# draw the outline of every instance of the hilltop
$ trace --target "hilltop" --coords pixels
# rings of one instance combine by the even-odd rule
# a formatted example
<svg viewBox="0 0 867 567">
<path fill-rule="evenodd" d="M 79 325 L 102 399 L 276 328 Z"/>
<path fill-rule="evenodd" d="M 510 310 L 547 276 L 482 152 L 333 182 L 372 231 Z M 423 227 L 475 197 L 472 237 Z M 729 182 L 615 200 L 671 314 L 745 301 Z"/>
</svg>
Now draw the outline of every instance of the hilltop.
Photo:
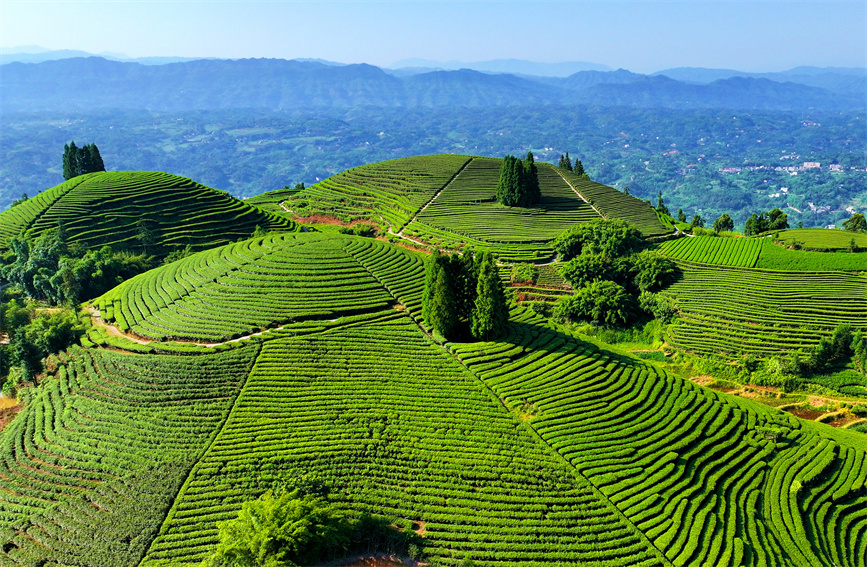
<svg viewBox="0 0 867 567">
<path fill-rule="evenodd" d="M 290 230 L 295 226 L 292 222 L 261 210 L 220 191 L 200 184 L 186 178 L 165 173 L 132 171 L 128 172 L 104 172 L 81 175 L 45 191 L 0 214 L 0 246 L 8 246 L 9 240 L 18 235 L 35 239 L 50 230 L 62 227 L 68 243 L 78 243 L 91 249 L 109 245 L 116 250 L 144 251 L 161 257 L 189 245 L 196 251 L 250 236 L 258 225 L 262 230 Z"/>
<path fill-rule="evenodd" d="M 269 192 L 247 201 L 269 210 L 299 220 L 324 216 L 348 223 L 362 221 L 377 225 L 382 231 L 409 241 L 448 248 L 470 247 L 495 252 L 503 261 L 549 260 L 554 253 L 550 243 L 557 235 L 575 224 L 601 218 L 620 218 L 633 223 L 648 237 L 668 234 L 673 230 L 663 225 L 649 204 L 619 191 L 544 163 L 537 164 L 542 199 L 531 207 L 506 207 L 497 202 L 495 196 L 501 159 L 459 155 L 439 155 L 397 159 L 353 168 L 299 191 Z"/>
</svg>

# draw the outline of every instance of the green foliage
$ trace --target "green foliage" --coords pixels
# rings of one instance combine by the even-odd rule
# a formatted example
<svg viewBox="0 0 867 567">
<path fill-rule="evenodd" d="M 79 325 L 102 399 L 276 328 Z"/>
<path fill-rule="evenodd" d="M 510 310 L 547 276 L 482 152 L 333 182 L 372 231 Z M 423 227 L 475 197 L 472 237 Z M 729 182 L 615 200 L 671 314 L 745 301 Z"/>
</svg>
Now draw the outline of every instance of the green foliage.
<svg viewBox="0 0 867 567">
<path fill-rule="evenodd" d="M 713 226 L 713 230 L 717 233 L 729 231 L 734 231 L 734 222 L 728 213 L 724 213 L 714 221 Z"/>
<path fill-rule="evenodd" d="M 527 207 L 537 202 L 541 196 L 538 174 L 538 170 L 535 164 L 533 154 L 529 151 L 523 163 L 515 157 L 510 155 L 504 157 L 500 170 L 500 175 L 496 190 L 497 201 L 506 206 Z"/>
<path fill-rule="evenodd" d="M 105 167 L 96 144 L 87 144 L 79 149 L 73 141 L 64 146 L 64 152 L 62 158 L 62 167 L 64 179 L 68 180 L 84 174 L 96 172 L 105 172 Z"/>
<path fill-rule="evenodd" d="M 757 216 L 754 212 L 745 223 L 745 236 L 757 235 L 769 231 L 788 229 L 787 213 L 778 208 L 774 208 L 767 212 L 760 212 Z"/>
<path fill-rule="evenodd" d="M 573 167 L 571 159 L 569 155 L 568 150 L 565 155 L 561 154 L 558 163 L 558 167 L 565 170 L 569 171 L 573 171 Z"/>
<path fill-rule="evenodd" d="M 8 371 L 7 379 L 3 382 L 2 391 L 3 396 L 8 399 L 13 399 L 17 397 L 18 389 L 19 385 L 26 380 L 26 371 L 20 366 L 12 366 Z"/>
<path fill-rule="evenodd" d="M 579 176 L 582 176 L 587 175 L 583 164 L 581 160 L 576 160 L 574 169 L 574 173 Z"/>
<path fill-rule="evenodd" d="M 684 213 L 682 208 L 679 208 L 678 211 L 677 218 L 679 222 L 684 223 L 687 221 L 687 218 L 685 213 Z"/>
<path fill-rule="evenodd" d="M 843 222 L 844 229 L 851 232 L 867 232 L 867 221 L 862 213 L 853 213 L 850 218 Z"/>
<path fill-rule="evenodd" d="M 643 239 L 640 231 L 628 222 L 620 219 L 601 219 L 579 225 L 564 232 L 554 240 L 553 245 L 561 261 L 567 261 L 581 254 L 600 254 L 609 258 L 614 258 L 626 255 L 639 250 L 643 245 Z"/>
<path fill-rule="evenodd" d="M 626 289 L 612 281 L 595 281 L 576 291 L 574 295 L 564 297 L 557 301 L 552 316 L 560 320 L 566 320 L 574 322 L 584 320 L 600 324 L 616 326 L 624 326 L 634 321 L 639 314 L 638 303 L 633 295 L 629 294 Z"/>
<path fill-rule="evenodd" d="M 673 261 L 657 252 L 645 250 L 629 258 L 632 265 L 633 283 L 640 292 L 657 291 L 667 286 L 675 281 L 680 272 Z"/>
<path fill-rule="evenodd" d="M 511 275 L 511 281 L 514 283 L 531 283 L 535 284 L 539 276 L 539 269 L 532 264 L 526 263 L 517 263 L 512 266 Z"/>
<path fill-rule="evenodd" d="M 286 492 L 275 495 L 268 491 L 257 500 L 244 503 L 236 519 L 218 524 L 220 542 L 212 554 L 202 562 L 203 567 L 293 567 L 299 565 L 314 565 L 344 553 L 350 542 L 350 525 L 334 507 L 309 495 L 303 496 L 296 492 Z"/>
<path fill-rule="evenodd" d="M 665 205 L 662 193 L 663 192 L 659 191 L 658 196 L 657 205 L 655 209 L 659 214 L 664 215 L 670 216 L 669 208 Z"/>
<path fill-rule="evenodd" d="M 489 252 L 482 255 L 478 276 L 476 295 L 472 311 L 470 330 L 473 337 L 482 340 L 489 340 L 497 337 L 503 332 L 508 321 L 508 307 L 505 295 L 494 258 Z"/>
</svg>

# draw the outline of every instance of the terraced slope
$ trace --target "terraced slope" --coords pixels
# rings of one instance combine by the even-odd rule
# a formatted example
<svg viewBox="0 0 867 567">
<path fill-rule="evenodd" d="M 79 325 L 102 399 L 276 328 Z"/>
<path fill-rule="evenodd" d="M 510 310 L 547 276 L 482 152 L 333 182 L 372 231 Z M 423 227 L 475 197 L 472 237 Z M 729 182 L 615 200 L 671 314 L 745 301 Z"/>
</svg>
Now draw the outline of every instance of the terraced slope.
<svg viewBox="0 0 867 567">
<path fill-rule="evenodd" d="M 669 342 L 683 350 L 705 354 L 719 354 L 734 355 L 744 353 L 773 355 L 790 350 L 805 350 L 817 344 L 823 336 L 829 336 L 837 324 L 848 323 L 857 329 L 867 329 L 867 276 L 841 272 L 798 273 L 706 265 L 680 261 L 683 277 L 663 292 L 677 301 L 680 317 L 678 323 L 670 331 Z"/>
<path fill-rule="evenodd" d="M 251 329 L 251 319 L 229 317 L 249 307 L 263 326 L 280 325 L 297 309 L 297 323 L 256 336 L 257 343 L 217 354 L 182 357 L 79 351 L 0 437 L 6 465 L 0 476 L 17 479 L 0 498 L 0 517 L 9 529 L 0 533 L 0 565 L 129 565 L 146 550 L 144 566 L 196 565 L 216 539 L 215 525 L 279 479 L 312 473 L 327 479 L 341 508 L 388 514 L 424 533 L 423 550 L 436 565 L 458 565 L 467 557 L 482 565 L 522 566 L 605 565 L 865 565 L 867 538 L 867 462 L 862 435 L 813 424 L 660 373 L 638 361 L 598 350 L 516 308 L 506 336 L 496 342 L 436 345 L 416 323 L 423 276 L 418 254 L 370 239 L 320 234 L 284 234 L 254 239 L 204 252 L 129 280 L 101 304 L 144 328 L 152 321 L 181 321 L 184 331 L 222 336 Z M 148 500 L 131 531 L 100 528 L 144 498 Z M 165 448 L 166 461 L 185 463 L 162 480 L 145 466 Z M 315 302 L 331 285 L 338 305 L 326 315 Z M 102 555 L 69 555 L 78 535 Z M 302 288 L 313 305 L 307 313 L 294 293 Z M 108 476 L 117 469 L 133 473 L 121 478 Z M 331 284 L 323 274 L 332 266 Z"/>
<path fill-rule="evenodd" d="M 502 342 L 452 345 L 459 358 L 509 406 L 524 413 L 530 427 L 595 486 L 675 565 L 865 565 L 867 496 L 863 487 L 867 474 L 863 437 L 855 433 L 835 439 L 837 432 L 806 424 L 784 413 L 710 391 L 680 379 L 664 375 L 636 361 L 611 358 L 566 334 L 542 327 L 528 314 L 512 323 L 509 336 Z"/>
<path fill-rule="evenodd" d="M 587 177 L 577 175 L 569 171 L 557 170 L 566 180 L 606 218 L 619 218 L 634 224 L 647 237 L 661 236 L 673 232 L 670 228 L 666 227 L 659 219 L 655 211 L 648 203 L 610 187 L 593 181 Z"/>
<path fill-rule="evenodd" d="M 433 561 L 451 565 L 466 557 L 489 566 L 661 564 L 650 545 L 582 478 L 573 474 L 553 453 L 539 443 L 451 357 L 425 337 L 407 316 L 393 311 L 378 319 L 316 335 L 282 339 L 267 343 L 223 431 L 185 485 L 143 565 L 195 565 L 216 541 L 216 522 L 234 516 L 241 503 L 260 494 L 270 480 L 295 469 L 320 476 L 333 484 L 337 501 L 350 508 L 365 508 L 424 526 L 425 548 Z"/>
<path fill-rule="evenodd" d="M 553 255 L 549 242 L 563 231 L 577 223 L 598 219 L 599 215 L 568 185 L 552 166 L 542 163 L 537 164 L 542 197 L 538 203 L 530 207 L 504 207 L 495 200 L 501 159 L 477 158 L 472 159 L 467 165 L 405 228 L 404 233 L 432 244 L 458 248 L 468 244 L 483 250 L 490 250 L 507 260 L 543 259 Z"/>
<path fill-rule="evenodd" d="M 65 358 L 57 373 L 31 395 L 20 415 L 0 434 L 2 457 L 0 461 L 0 565 L 137 566 L 157 531 L 180 486 L 224 422 L 255 357 L 258 348 L 248 347 L 205 357 L 153 356 L 145 357 L 102 350 L 73 349 Z"/>
<path fill-rule="evenodd" d="M 285 202 L 285 208 L 303 214 L 330 214 L 347 221 L 360 219 L 397 230 L 442 189 L 469 160 L 470 156 L 448 155 L 435 155 L 404 158 L 371 164 L 353 168 L 312 185 Z M 271 192 L 258 196 L 259 201 L 272 201 Z"/>
<path fill-rule="evenodd" d="M 291 221 L 266 212 L 236 199 L 224 192 L 204 186 L 186 178 L 159 172 L 101 172 L 80 176 L 47 190 L 17 206 L 0 214 L 0 247 L 14 236 L 22 233 L 35 237 L 62 224 L 69 242 L 80 242 L 89 248 L 111 245 L 115 249 L 142 250 L 139 221 L 145 220 L 144 226 L 151 232 L 152 245 L 144 247 L 148 253 L 162 255 L 190 244 L 195 249 L 209 248 L 250 236 L 258 225 L 265 230 L 290 230 L 295 226 Z"/>
<path fill-rule="evenodd" d="M 324 234 L 285 233 L 278 236 L 249 240 L 201 253 L 178 261 L 157 272 L 142 274 L 123 283 L 94 302 L 106 320 L 116 322 L 122 330 L 153 339 L 181 339 L 207 341 L 222 341 L 255 332 L 263 328 L 298 320 L 335 318 L 339 316 L 377 310 L 396 302 L 379 278 L 386 278 L 392 286 L 411 285 L 420 299 L 414 298 L 408 307 L 415 310 L 420 304 L 421 283 L 418 278 L 422 268 L 421 260 L 413 253 L 377 241 L 342 238 Z M 368 266 L 369 261 L 376 264 L 375 273 Z"/>
<path fill-rule="evenodd" d="M 791 250 L 773 242 L 770 237 L 758 238 L 729 238 L 701 236 L 682 238 L 665 242 L 659 246 L 660 252 L 673 258 L 696 263 L 731 266 L 800 272 L 835 271 L 867 271 L 867 252 L 852 253 L 847 250 L 838 252 L 823 252 L 796 250 Z"/>
</svg>

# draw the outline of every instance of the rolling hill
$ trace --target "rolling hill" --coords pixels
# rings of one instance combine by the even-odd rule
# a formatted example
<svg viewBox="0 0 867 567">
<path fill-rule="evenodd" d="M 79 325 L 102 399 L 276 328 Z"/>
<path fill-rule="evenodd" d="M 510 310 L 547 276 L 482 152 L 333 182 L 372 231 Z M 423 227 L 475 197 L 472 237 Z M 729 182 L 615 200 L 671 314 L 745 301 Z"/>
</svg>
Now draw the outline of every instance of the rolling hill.
<svg viewBox="0 0 867 567">
<path fill-rule="evenodd" d="M 513 308 L 507 333 L 498 341 L 438 344 L 427 335 L 420 314 L 424 255 L 374 239 L 319 233 L 282 233 L 213 248 L 137 276 L 95 301 L 101 312 L 89 336 L 96 340 L 113 322 L 135 334 L 117 336 L 113 349 L 75 348 L 57 357 L 57 371 L 34 391 L 18 418 L 1 433 L 0 565 L 197 565 L 217 540 L 216 523 L 234 517 L 241 505 L 281 481 L 311 474 L 331 486 L 331 500 L 352 515 L 365 510 L 390 517 L 396 527 L 421 533 L 421 550 L 432 565 L 457 565 L 467 559 L 488 566 L 621 565 L 865 565 L 867 459 L 862 435 L 798 419 L 786 413 L 701 387 L 634 359 L 601 350 L 520 307 Z M 190 340 L 184 356 L 152 354 L 168 338 Z"/>
<path fill-rule="evenodd" d="M 647 236 L 660 236 L 672 231 L 660 222 L 654 211 L 647 203 L 616 190 L 543 163 L 537 163 L 542 199 L 531 207 L 506 207 L 496 202 L 495 196 L 501 160 L 474 156 L 440 155 L 397 159 L 354 168 L 326 179 L 299 192 L 270 192 L 248 200 L 278 214 L 291 215 L 298 220 L 324 215 L 348 222 L 363 220 L 379 226 L 382 230 L 412 241 L 448 248 L 472 247 L 479 250 L 489 250 L 505 261 L 541 261 L 552 257 L 551 240 L 574 224 L 602 217 L 621 218 L 633 223 Z"/>
<path fill-rule="evenodd" d="M 222 191 L 205 186 L 186 178 L 159 172 L 101 172 L 79 176 L 45 191 L 0 214 L 0 246 L 7 246 L 10 239 L 18 235 L 37 237 L 49 230 L 62 227 L 69 243 L 80 243 L 89 249 L 109 245 L 116 249 L 145 250 L 151 254 L 162 256 L 190 244 L 196 251 L 250 236 L 258 226 L 264 230 L 291 230 L 295 226 L 291 221 L 266 212 L 237 199 Z M 141 228 L 149 231 L 148 242 L 142 242 Z"/>
</svg>

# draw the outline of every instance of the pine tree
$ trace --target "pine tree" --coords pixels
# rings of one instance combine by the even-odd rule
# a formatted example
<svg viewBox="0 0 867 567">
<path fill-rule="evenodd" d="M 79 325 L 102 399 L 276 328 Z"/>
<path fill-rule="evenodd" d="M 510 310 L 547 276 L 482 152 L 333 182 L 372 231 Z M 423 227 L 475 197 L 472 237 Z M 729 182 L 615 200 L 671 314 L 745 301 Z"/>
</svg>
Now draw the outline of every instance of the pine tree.
<svg viewBox="0 0 867 567">
<path fill-rule="evenodd" d="M 569 155 L 568 150 L 565 155 L 565 166 L 567 170 L 572 171 L 573 171 L 573 168 L 570 156 Z"/>
<path fill-rule="evenodd" d="M 90 172 L 102 172 L 106 171 L 104 163 L 99 151 L 95 143 L 89 144 L 90 161 L 92 165 Z"/>
<path fill-rule="evenodd" d="M 94 171 L 94 165 L 92 161 L 92 156 L 90 150 L 90 145 L 86 145 L 78 149 L 76 157 L 77 165 L 77 175 L 82 175 Z"/>
<path fill-rule="evenodd" d="M 72 179 L 78 175 L 77 158 L 78 149 L 73 140 L 71 143 L 64 146 L 64 151 L 62 159 L 63 173 L 64 180 Z"/>
<path fill-rule="evenodd" d="M 687 218 L 682 208 L 678 208 L 678 221 L 681 222 L 686 222 Z"/>
<path fill-rule="evenodd" d="M 658 194 L 658 203 L 656 209 L 658 213 L 670 216 L 669 208 L 665 205 L 661 190 Z"/>
<path fill-rule="evenodd" d="M 452 337 L 457 326 L 457 313 L 452 286 L 447 271 L 443 269 L 436 270 L 434 283 L 432 287 L 433 291 L 429 309 L 429 323 L 431 328 L 439 333 L 446 338 Z"/>
<path fill-rule="evenodd" d="M 497 267 L 493 257 L 490 253 L 485 253 L 481 261 L 476 290 L 476 297 L 471 319 L 471 334 L 479 340 L 488 340 L 501 334 L 508 320 L 508 308 Z"/>
<path fill-rule="evenodd" d="M 538 177 L 538 172 L 532 152 L 528 152 L 526 158 L 523 164 L 522 181 L 519 201 L 520 205 L 525 207 L 537 203 L 541 197 L 541 192 Z"/>
<path fill-rule="evenodd" d="M 577 175 L 581 176 L 585 175 L 585 170 L 583 164 L 581 160 L 576 160 L 574 171 Z"/>
<path fill-rule="evenodd" d="M 422 318 L 426 321 L 430 322 L 430 312 L 434 291 L 434 287 L 436 280 L 437 271 L 441 269 L 441 255 L 439 250 L 435 249 L 433 253 L 426 259 L 425 266 L 425 282 L 422 300 Z"/>
</svg>

